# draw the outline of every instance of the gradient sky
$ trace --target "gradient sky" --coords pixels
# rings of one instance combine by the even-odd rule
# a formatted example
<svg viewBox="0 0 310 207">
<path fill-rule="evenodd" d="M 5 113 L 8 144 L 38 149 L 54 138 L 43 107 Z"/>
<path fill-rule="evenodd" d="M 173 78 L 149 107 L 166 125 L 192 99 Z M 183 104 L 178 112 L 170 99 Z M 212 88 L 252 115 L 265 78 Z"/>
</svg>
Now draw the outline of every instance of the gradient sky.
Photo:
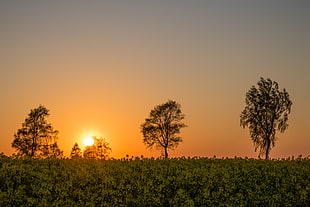
<svg viewBox="0 0 310 207">
<path fill-rule="evenodd" d="M 21 126 L 31 109 L 36 108 L 41 104 L 47 107 L 51 114 L 48 120 L 60 133 L 58 142 L 67 157 L 75 141 L 83 148 L 83 140 L 87 135 L 104 136 L 112 148 L 112 157 L 121 158 L 128 154 L 133 156 L 160 157 L 160 151 L 145 149 L 140 131 L 140 125 L 154 106 L 172 99 L 179 102 L 185 115 L 185 123 L 189 126 L 180 132 L 185 141 L 175 150 L 170 152 L 170 156 L 212 156 L 225 157 L 240 156 L 257 157 L 247 129 L 242 129 L 239 125 L 239 116 L 244 107 L 245 94 L 251 86 L 256 84 L 260 77 L 271 78 L 279 83 L 280 88 L 286 88 L 293 102 L 292 112 L 289 118 L 289 129 L 283 134 L 278 134 L 278 139 L 270 154 L 271 158 L 277 158 L 310 154 L 309 124 L 310 114 L 310 1 L 271 1 L 267 0 L 247 1 L 157 0 L 151 1 L 139 0 L 107 1 L 55 0 L 47 1 L 1 0 L 0 5 L 0 93 L 1 97 L 0 118 L 0 152 L 10 155 L 15 151 L 11 147 L 14 134 Z"/>
</svg>

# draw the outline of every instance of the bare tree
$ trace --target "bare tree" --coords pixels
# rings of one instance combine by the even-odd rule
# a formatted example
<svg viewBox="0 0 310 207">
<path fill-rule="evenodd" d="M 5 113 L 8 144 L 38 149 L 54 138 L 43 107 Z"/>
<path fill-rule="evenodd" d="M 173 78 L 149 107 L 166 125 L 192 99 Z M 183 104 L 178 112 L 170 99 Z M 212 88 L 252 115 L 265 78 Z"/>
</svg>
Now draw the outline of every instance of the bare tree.
<svg viewBox="0 0 310 207">
<path fill-rule="evenodd" d="M 168 149 L 173 149 L 178 146 L 179 143 L 182 142 L 182 138 L 176 135 L 180 134 L 180 129 L 187 126 L 181 121 L 184 119 L 184 115 L 181 110 L 181 105 L 174 101 L 170 100 L 163 104 L 155 106 L 151 111 L 149 116 L 141 126 L 141 131 L 143 135 L 143 140 L 144 144 L 146 144 L 148 148 L 157 147 L 155 148 L 160 148 L 164 150 L 164 157 L 168 159 Z"/>
<path fill-rule="evenodd" d="M 246 100 L 245 98 L 246 105 L 240 116 L 240 124 L 243 128 L 248 127 L 250 131 L 250 135 L 255 147 L 255 151 L 260 148 L 259 156 L 265 154 L 265 158 L 268 159 L 271 148 L 275 146 L 276 134 L 276 130 L 282 133 L 288 128 L 288 116 L 291 111 L 291 107 L 292 103 L 286 90 L 279 90 L 278 83 L 269 79 L 266 80 L 262 77 L 258 83 L 257 82 L 258 88 L 252 86 L 250 90 L 246 94 Z"/>
</svg>

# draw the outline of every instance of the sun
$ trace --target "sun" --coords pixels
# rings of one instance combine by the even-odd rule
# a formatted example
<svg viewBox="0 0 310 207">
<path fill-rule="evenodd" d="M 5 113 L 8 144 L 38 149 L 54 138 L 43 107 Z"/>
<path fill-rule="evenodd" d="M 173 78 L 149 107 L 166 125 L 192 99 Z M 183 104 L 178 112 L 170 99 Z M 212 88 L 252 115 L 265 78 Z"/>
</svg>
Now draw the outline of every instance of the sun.
<svg viewBox="0 0 310 207">
<path fill-rule="evenodd" d="M 92 146 L 94 143 L 94 139 L 91 137 L 86 137 L 84 140 L 84 145 L 87 146 Z"/>
</svg>

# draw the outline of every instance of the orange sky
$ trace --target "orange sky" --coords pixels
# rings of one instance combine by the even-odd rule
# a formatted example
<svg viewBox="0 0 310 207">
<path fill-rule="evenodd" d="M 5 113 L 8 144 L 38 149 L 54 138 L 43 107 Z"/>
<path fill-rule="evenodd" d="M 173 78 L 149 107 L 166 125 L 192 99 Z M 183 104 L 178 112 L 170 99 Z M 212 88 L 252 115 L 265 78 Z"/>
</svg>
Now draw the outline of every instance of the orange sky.
<svg viewBox="0 0 310 207">
<path fill-rule="evenodd" d="M 310 141 L 308 132 L 310 113 L 310 86 L 309 82 L 310 72 L 310 27 L 309 1 L 281 1 L 281 3 L 265 1 L 223 1 L 219 2 L 189 1 L 129 1 L 57 1 L 0 1 L 0 46 L 0 93 L 1 97 L 0 118 L 0 151 L 9 155 L 15 151 L 10 147 L 13 140 L 13 135 L 21 126 L 30 110 L 42 104 L 50 110 L 51 115 L 47 120 L 60 132 L 58 143 L 67 156 L 75 142 L 83 146 L 83 139 L 88 136 L 103 136 L 110 144 L 113 157 L 120 158 L 128 154 L 135 156 L 160 156 L 160 151 L 146 149 L 142 141 L 140 125 L 153 107 L 170 99 L 178 101 L 182 106 L 187 127 L 180 132 L 185 141 L 175 150 L 170 152 L 172 156 L 242 156 L 257 157 L 247 129 L 242 129 L 239 125 L 239 116 L 244 106 L 245 92 L 258 81 L 261 76 L 270 78 L 278 82 L 281 88 L 286 88 L 293 102 L 292 113 L 289 119 L 289 129 L 283 134 L 278 134 L 279 139 L 269 155 L 273 158 L 303 155 L 310 155 Z"/>
</svg>

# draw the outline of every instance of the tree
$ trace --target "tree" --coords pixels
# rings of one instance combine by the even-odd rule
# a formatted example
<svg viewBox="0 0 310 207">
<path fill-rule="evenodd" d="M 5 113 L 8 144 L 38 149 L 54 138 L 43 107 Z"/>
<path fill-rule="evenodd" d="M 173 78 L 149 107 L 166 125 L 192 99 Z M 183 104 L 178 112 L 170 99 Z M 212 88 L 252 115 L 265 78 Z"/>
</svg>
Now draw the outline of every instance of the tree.
<svg viewBox="0 0 310 207">
<path fill-rule="evenodd" d="M 168 158 L 168 149 L 173 149 L 178 146 L 179 143 L 183 141 L 181 137 L 177 136 L 180 132 L 180 129 L 187 126 L 181 121 L 184 119 L 184 115 L 181 110 L 181 105 L 175 101 L 169 100 L 165 103 L 160 105 L 155 106 L 151 111 L 148 118 L 146 118 L 144 123 L 141 126 L 141 131 L 143 135 L 143 141 L 145 145 L 149 148 L 153 148 L 154 146 L 157 148 L 163 149 L 165 158 Z"/>
<path fill-rule="evenodd" d="M 82 153 L 80 148 L 78 144 L 79 143 L 75 143 L 73 146 L 73 147 L 70 154 L 70 158 L 80 158 L 82 157 Z"/>
<path fill-rule="evenodd" d="M 240 116 L 240 124 L 243 128 L 248 127 L 250 132 L 250 135 L 255 147 L 255 151 L 260 148 L 259 156 L 265 154 L 265 158 L 268 159 L 271 148 L 275 146 L 276 134 L 276 130 L 282 133 L 288 128 L 288 115 L 290 114 L 291 110 L 292 103 L 286 90 L 279 90 L 278 83 L 269 79 L 266 80 L 262 77 L 258 83 L 257 82 L 258 88 L 253 85 L 246 94 L 246 100 L 245 98 L 246 105 Z"/>
<path fill-rule="evenodd" d="M 12 147 L 16 149 L 19 156 L 42 157 L 46 157 L 53 156 L 58 157 L 62 155 L 62 151 L 58 147 L 56 140 L 58 139 L 57 134 L 58 136 L 58 131 L 53 129 L 51 124 L 47 123 L 46 119 L 49 115 L 49 110 L 41 105 L 39 107 L 31 110 L 24 122 L 21 129 L 18 129 L 17 133 L 13 134 L 15 138 L 12 143 Z"/>
<path fill-rule="evenodd" d="M 92 138 L 94 139 L 94 144 L 90 146 L 86 146 L 86 147 L 83 154 L 85 158 L 102 159 L 108 159 L 111 151 L 111 149 L 108 142 L 106 142 L 104 138 L 100 137 L 93 136 Z"/>
<path fill-rule="evenodd" d="M 59 149 L 57 142 L 56 141 L 52 144 L 48 145 L 48 149 L 45 154 L 44 152 L 43 155 L 45 155 L 45 157 L 63 158 L 64 158 L 63 153 L 63 151 Z"/>
</svg>

